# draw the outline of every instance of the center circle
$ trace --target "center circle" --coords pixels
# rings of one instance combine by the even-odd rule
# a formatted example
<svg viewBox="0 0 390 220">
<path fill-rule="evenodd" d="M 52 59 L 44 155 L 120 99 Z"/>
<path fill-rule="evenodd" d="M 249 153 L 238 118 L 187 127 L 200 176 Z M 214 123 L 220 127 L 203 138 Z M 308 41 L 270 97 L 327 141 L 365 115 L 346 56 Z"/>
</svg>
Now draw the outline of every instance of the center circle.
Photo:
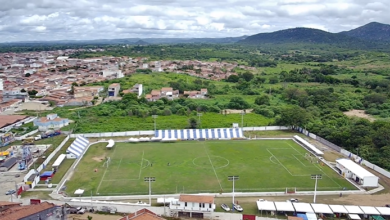
<svg viewBox="0 0 390 220">
<path fill-rule="evenodd" d="M 207 157 L 209 156 L 205 156 L 201 157 L 198 157 L 194 159 L 193 160 L 193 164 L 198 167 L 209 169 L 212 169 L 214 165 L 214 169 L 220 169 L 228 166 L 230 162 L 229 161 L 229 160 L 223 157 L 217 156 L 213 156 Z M 211 160 L 212 164 L 210 162 Z"/>
</svg>

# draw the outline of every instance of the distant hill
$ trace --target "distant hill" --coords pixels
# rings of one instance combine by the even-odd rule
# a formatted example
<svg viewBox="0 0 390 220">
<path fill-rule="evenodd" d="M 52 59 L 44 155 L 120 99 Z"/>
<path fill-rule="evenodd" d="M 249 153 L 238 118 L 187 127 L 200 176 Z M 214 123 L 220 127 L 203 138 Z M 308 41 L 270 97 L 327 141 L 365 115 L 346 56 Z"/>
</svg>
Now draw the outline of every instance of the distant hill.
<svg viewBox="0 0 390 220">
<path fill-rule="evenodd" d="M 348 31 L 340 32 L 340 34 L 343 34 L 351 37 L 358 38 L 364 40 L 371 41 L 375 41 L 390 42 L 390 25 L 376 22 L 372 22 L 352 30 Z"/>
<path fill-rule="evenodd" d="M 31 45 L 31 46 L 38 45 L 51 45 L 62 44 L 83 45 L 87 44 L 110 45 L 123 44 L 134 45 L 138 45 L 161 44 L 189 44 L 193 43 L 218 44 L 235 43 L 246 38 L 248 36 L 243 36 L 239 37 L 214 38 L 136 38 L 114 39 L 107 39 L 85 40 L 69 40 L 47 41 L 32 41 L 16 42 L 0 43 L 0 45 L 22 45 L 26 46 Z"/>
<path fill-rule="evenodd" d="M 348 36 L 344 34 L 338 33 L 332 33 L 321 30 L 309 28 L 293 28 L 291 29 L 282 30 L 269 33 L 262 33 L 250 36 L 245 39 L 238 42 L 238 43 L 245 44 L 259 45 L 266 44 L 323 44 L 346 48 L 355 49 L 368 49 L 381 48 L 384 46 L 377 42 L 371 42 L 356 38 Z"/>
</svg>

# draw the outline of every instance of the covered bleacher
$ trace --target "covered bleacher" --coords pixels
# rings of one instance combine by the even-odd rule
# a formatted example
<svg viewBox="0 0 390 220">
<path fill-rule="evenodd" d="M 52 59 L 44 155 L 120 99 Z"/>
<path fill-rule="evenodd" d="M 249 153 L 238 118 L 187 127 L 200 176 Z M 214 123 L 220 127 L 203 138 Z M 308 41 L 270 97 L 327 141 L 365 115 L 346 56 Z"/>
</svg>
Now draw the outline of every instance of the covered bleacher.
<svg viewBox="0 0 390 220">
<path fill-rule="evenodd" d="M 264 201 L 258 200 L 260 201 L 256 201 L 258 210 L 261 214 L 269 212 L 278 214 L 282 213 L 284 215 L 289 212 L 293 215 L 307 219 L 314 215 L 324 216 L 325 215 L 329 216 L 338 215 L 336 216 L 345 215 L 355 217 L 364 218 L 365 216 L 369 216 L 375 219 L 381 220 L 381 216 L 388 217 L 390 216 L 390 207 L 359 206 L 349 205 L 337 205 L 317 204 L 313 203 L 285 202 L 280 202 Z"/>
<path fill-rule="evenodd" d="M 81 156 L 83 154 L 84 150 L 89 144 L 89 140 L 81 136 L 77 136 L 76 140 L 75 140 L 67 150 L 67 152 L 74 154 L 77 158 Z"/>
<path fill-rule="evenodd" d="M 323 152 L 316 148 L 316 147 L 305 140 L 297 135 L 295 135 L 294 138 L 295 141 L 301 144 L 310 151 L 314 153 L 315 155 L 320 156 L 324 154 Z"/>
<path fill-rule="evenodd" d="M 194 129 L 172 130 L 157 130 L 155 134 L 155 137 L 161 139 L 172 139 L 186 140 L 209 139 L 225 139 L 244 138 L 243 134 L 242 129 L 238 128 L 218 128 L 216 129 Z"/>
</svg>

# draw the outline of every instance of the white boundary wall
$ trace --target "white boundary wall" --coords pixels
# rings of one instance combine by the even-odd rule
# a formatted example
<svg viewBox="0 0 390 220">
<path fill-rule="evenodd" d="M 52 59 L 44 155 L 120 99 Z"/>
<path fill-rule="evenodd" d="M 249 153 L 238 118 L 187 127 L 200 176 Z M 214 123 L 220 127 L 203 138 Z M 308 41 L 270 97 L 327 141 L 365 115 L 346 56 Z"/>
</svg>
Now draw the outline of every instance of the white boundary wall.
<svg viewBox="0 0 390 220">
<path fill-rule="evenodd" d="M 46 159 L 37 169 L 38 172 L 42 171 L 44 169 L 44 165 L 45 167 L 60 149 L 61 151 L 61 149 L 69 139 L 70 137 L 71 136 L 67 136 L 60 144 Z"/>
<path fill-rule="evenodd" d="M 15 140 L 22 140 L 29 136 L 30 136 L 38 132 L 38 130 L 34 130 L 30 132 L 21 136 L 17 137 L 15 137 Z"/>
</svg>

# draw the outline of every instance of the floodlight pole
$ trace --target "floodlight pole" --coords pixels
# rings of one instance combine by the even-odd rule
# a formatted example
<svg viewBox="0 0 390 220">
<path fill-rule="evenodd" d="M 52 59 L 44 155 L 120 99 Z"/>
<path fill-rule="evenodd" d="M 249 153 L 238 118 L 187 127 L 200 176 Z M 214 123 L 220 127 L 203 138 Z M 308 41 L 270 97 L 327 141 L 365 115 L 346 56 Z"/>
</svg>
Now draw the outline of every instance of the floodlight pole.
<svg viewBox="0 0 390 220">
<path fill-rule="evenodd" d="M 239 178 L 239 176 L 228 176 L 228 180 L 233 182 L 232 198 L 232 211 L 234 211 L 234 203 L 235 205 L 234 198 L 234 194 L 235 180 L 238 180 Z"/>
<path fill-rule="evenodd" d="M 144 181 L 147 182 L 149 182 L 149 204 L 151 207 L 151 182 L 155 182 L 155 177 L 144 177 Z"/>
<path fill-rule="evenodd" d="M 199 124 L 201 128 L 201 120 L 200 117 L 204 114 L 200 113 L 197 113 Z"/>
<path fill-rule="evenodd" d="M 316 203 L 316 197 L 317 185 L 317 181 L 318 179 L 322 179 L 322 175 L 320 174 L 312 174 L 311 177 L 311 179 L 315 179 L 315 185 L 314 194 L 313 203 Z"/>
<path fill-rule="evenodd" d="M 152 117 L 154 120 L 154 130 L 156 133 L 156 117 L 157 119 L 158 115 L 152 115 Z"/>
</svg>

